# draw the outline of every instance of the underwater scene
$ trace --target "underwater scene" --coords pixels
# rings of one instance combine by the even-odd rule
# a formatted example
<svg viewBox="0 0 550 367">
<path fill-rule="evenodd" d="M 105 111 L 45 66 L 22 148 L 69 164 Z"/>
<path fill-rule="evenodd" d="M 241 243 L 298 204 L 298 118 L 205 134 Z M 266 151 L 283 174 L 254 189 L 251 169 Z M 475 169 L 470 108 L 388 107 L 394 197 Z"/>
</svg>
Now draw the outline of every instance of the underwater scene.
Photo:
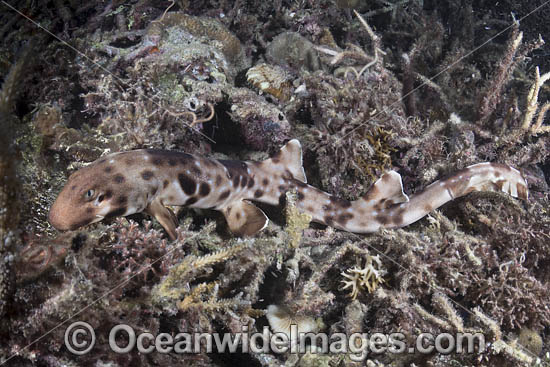
<svg viewBox="0 0 550 367">
<path fill-rule="evenodd" d="M 550 115 L 550 0 L 126 0 L 0 0 L 0 366 L 67 366 L 117 367 L 130 366 L 375 367 L 550 366 Z"/>
</svg>

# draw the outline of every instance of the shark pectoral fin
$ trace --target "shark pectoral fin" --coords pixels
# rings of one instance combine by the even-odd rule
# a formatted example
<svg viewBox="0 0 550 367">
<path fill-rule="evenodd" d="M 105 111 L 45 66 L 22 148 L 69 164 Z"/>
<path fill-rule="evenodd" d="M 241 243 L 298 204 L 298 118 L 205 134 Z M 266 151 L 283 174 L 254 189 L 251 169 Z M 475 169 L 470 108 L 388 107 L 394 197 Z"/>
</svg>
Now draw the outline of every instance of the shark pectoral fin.
<svg viewBox="0 0 550 367">
<path fill-rule="evenodd" d="M 409 198 L 404 192 L 400 174 L 393 170 L 382 175 L 362 198 L 363 201 L 369 206 L 381 209 L 386 208 L 394 204 L 408 202 Z"/>
<path fill-rule="evenodd" d="M 288 171 L 294 179 L 307 183 L 307 179 L 303 168 L 302 159 L 302 148 L 300 142 L 296 139 L 292 139 L 284 146 L 271 158 L 261 162 L 262 165 L 272 170 Z"/>
<path fill-rule="evenodd" d="M 261 209 L 250 203 L 243 201 L 239 201 L 223 209 L 222 210 L 231 232 L 239 236 L 251 236 L 264 229 L 268 222 L 268 218 Z"/>
<path fill-rule="evenodd" d="M 177 239 L 177 235 L 176 228 L 178 226 L 178 222 L 176 217 L 174 213 L 170 209 L 166 207 L 158 200 L 152 201 L 145 210 L 147 213 L 151 215 L 161 224 L 168 234 L 171 240 Z"/>
</svg>

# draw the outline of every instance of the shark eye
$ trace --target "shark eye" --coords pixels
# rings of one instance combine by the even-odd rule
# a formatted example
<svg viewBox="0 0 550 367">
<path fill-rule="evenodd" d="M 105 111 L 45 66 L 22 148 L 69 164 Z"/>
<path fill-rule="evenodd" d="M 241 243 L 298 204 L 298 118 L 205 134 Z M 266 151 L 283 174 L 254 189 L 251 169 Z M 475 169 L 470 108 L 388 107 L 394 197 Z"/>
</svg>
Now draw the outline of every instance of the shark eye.
<svg viewBox="0 0 550 367">
<path fill-rule="evenodd" d="M 87 191 L 84 196 L 87 200 L 91 199 L 94 195 L 94 190 L 91 189 Z"/>
</svg>

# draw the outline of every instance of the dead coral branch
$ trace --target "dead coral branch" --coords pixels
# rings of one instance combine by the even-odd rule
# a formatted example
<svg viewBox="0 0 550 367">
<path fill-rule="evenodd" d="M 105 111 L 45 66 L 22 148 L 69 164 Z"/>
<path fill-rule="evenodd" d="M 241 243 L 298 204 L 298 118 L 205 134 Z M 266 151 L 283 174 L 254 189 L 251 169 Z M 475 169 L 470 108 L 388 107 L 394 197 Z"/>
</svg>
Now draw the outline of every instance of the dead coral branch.
<svg viewBox="0 0 550 367">
<path fill-rule="evenodd" d="M 495 73 L 492 79 L 489 83 L 481 100 L 478 112 L 478 124 L 485 124 L 494 111 L 497 105 L 500 100 L 502 89 L 510 77 L 517 59 L 516 54 L 523 38 L 523 32 L 519 32 L 519 22 L 515 21 L 513 26 L 512 33 L 506 52 Z"/>
<path fill-rule="evenodd" d="M 550 107 L 549 103 L 544 104 L 540 110 L 535 124 L 532 126 L 533 119 L 539 107 L 538 96 L 541 86 L 550 79 L 550 72 L 540 75 L 539 67 L 536 67 L 535 72 L 535 81 L 531 87 L 527 96 L 527 104 L 522 126 L 522 130 L 529 131 L 534 134 L 542 133 L 550 131 L 550 126 L 541 127 L 547 111 Z"/>
<path fill-rule="evenodd" d="M 497 67 L 493 76 L 487 85 L 480 100 L 478 110 L 478 123 L 483 126 L 495 111 L 502 97 L 503 88 L 507 84 L 511 77 L 512 73 L 518 64 L 524 60 L 528 54 L 534 50 L 539 48 L 544 45 L 544 41 L 541 37 L 522 46 L 523 32 L 519 32 L 519 22 L 514 20 L 514 24 L 509 42 L 504 56 Z"/>
<path fill-rule="evenodd" d="M 348 72 L 354 73 L 357 79 L 368 69 L 373 66 L 382 61 L 382 56 L 387 54 L 381 49 L 381 39 L 361 16 L 358 12 L 354 10 L 355 14 L 367 32 L 373 43 L 374 58 L 363 51 L 362 49 L 355 45 L 350 45 L 351 49 L 338 52 L 322 47 L 316 47 L 317 50 L 326 54 L 333 56 L 330 62 L 331 65 L 336 65 L 341 63 L 345 60 L 352 59 L 367 62 L 358 72 L 355 67 L 347 67 L 341 70 L 337 69 L 336 73 L 343 72 L 346 77 Z"/>
</svg>

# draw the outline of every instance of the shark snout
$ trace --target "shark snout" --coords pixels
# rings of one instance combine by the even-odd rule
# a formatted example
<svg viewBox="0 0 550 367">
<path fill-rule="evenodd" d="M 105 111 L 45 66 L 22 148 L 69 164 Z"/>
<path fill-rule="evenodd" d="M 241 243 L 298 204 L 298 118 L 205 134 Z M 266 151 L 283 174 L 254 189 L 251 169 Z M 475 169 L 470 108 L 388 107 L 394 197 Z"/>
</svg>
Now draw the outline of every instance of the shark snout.
<svg viewBox="0 0 550 367">
<path fill-rule="evenodd" d="M 59 230 L 70 230 L 72 226 L 70 218 L 70 214 L 66 213 L 66 208 L 64 208 L 63 204 L 56 200 L 50 209 L 48 216 L 48 220 L 53 227 Z"/>
</svg>

